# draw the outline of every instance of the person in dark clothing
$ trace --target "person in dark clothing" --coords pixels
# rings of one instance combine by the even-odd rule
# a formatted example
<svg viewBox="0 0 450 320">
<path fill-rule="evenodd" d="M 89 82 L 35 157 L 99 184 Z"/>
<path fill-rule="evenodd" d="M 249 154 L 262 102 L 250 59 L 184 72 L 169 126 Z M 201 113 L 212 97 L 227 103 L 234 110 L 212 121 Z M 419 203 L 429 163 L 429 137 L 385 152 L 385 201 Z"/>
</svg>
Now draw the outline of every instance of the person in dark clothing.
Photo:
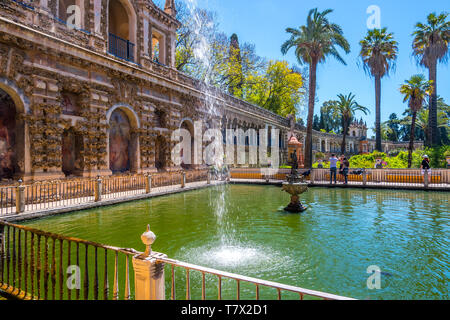
<svg viewBox="0 0 450 320">
<path fill-rule="evenodd" d="M 348 184 L 348 176 L 350 164 L 346 157 L 344 157 L 342 162 L 341 167 L 345 181 L 345 184 Z"/>
<path fill-rule="evenodd" d="M 425 173 L 426 171 L 428 175 L 428 179 L 430 179 L 431 173 L 430 160 L 428 156 L 424 154 L 422 164 L 421 163 L 422 174 L 424 177 Z"/>
</svg>

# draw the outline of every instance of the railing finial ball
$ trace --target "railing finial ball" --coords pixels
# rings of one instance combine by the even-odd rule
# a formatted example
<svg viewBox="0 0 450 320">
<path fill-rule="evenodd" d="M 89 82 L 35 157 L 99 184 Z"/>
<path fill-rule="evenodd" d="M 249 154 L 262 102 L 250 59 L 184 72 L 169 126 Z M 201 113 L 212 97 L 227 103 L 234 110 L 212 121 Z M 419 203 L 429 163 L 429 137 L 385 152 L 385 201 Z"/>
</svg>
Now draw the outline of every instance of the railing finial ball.
<svg viewBox="0 0 450 320">
<path fill-rule="evenodd" d="M 152 251 L 151 248 L 151 246 L 154 242 L 156 240 L 156 236 L 150 229 L 150 225 L 147 226 L 147 231 L 141 235 L 141 239 L 144 245 L 146 245 L 146 250 L 144 255 L 149 257 Z"/>
</svg>

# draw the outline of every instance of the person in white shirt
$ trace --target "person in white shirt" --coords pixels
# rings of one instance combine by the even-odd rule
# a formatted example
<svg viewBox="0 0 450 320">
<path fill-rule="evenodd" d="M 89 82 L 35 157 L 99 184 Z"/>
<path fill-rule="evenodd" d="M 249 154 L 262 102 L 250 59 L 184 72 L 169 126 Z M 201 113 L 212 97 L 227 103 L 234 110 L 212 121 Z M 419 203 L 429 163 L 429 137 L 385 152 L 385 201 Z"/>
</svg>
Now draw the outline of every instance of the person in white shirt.
<svg viewBox="0 0 450 320">
<path fill-rule="evenodd" d="M 332 154 L 331 158 L 329 159 L 330 165 L 330 183 L 331 185 L 334 177 L 334 182 L 336 185 L 337 181 L 337 162 L 339 161 L 335 154 Z"/>
</svg>

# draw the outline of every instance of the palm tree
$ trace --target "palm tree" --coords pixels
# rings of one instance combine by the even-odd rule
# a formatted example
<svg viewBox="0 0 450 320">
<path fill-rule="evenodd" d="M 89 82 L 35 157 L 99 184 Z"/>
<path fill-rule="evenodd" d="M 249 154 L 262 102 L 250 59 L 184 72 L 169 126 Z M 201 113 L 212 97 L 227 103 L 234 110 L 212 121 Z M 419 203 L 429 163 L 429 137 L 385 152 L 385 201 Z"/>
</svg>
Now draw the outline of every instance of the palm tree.
<svg viewBox="0 0 450 320">
<path fill-rule="evenodd" d="M 423 132 L 426 139 L 428 139 L 429 125 L 429 110 L 424 106 L 421 111 L 417 113 L 416 124 L 416 128 L 418 128 Z M 437 127 L 445 129 L 446 131 L 450 129 L 449 125 L 448 125 L 450 120 L 446 112 L 442 111 L 438 111 L 438 116 Z M 412 116 L 407 116 L 402 120 L 401 124 L 406 126 L 407 125 L 411 125 Z"/>
<path fill-rule="evenodd" d="M 325 62 L 328 56 L 332 56 L 345 65 L 347 65 L 338 52 L 338 47 L 342 48 L 346 53 L 350 53 L 350 45 L 343 35 L 343 31 L 339 25 L 329 22 L 327 17 L 333 10 L 329 9 L 319 12 L 317 8 L 309 11 L 306 25 L 300 26 L 299 29 L 287 28 L 286 32 L 292 35 L 281 47 L 281 53 L 286 54 L 291 48 L 295 48 L 295 54 L 299 63 L 309 65 L 309 95 L 308 108 L 307 131 L 305 151 L 305 165 L 310 168 L 312 167 L 312 141 L 313 121 L 316 92 L 316 76 L 318 64 Z"/>
<path fill-rule="evenodd" d="M 344 154 L 346 150 L 346 138 L 348 133 L 348 129 L 351 121 L 357 111 L 360 111 L 367 115 L 370 112 L 368 108 L 360 105 L 355 101 L 355 95 L 350 93 L 346 96 L 342 94 L 337 95 L 339 100 L 334 100 L 324 103 L 324 106 L 328 112 L 332 113 L 333 115 L 342 119 L 343 133 L 343 138 L 341 146 L 341 153 Z"/>
<path fill-rule="evenodd" d="M 423 75 L 414 75 L 401 86 L 400 91 L 404 96 L 404 102 L 408 101 L 409 108 L 412 113 L 410 140 L 409 150 L 408 157 L 408 168 L 411 168 L 412 162 L 412 154 L 414 147 L 415 126 L 416 124 L 417 112 L 421 110 L 425 102 L 426 98 L 432 94 L 433 90 L 433 81 L 427 81 Z"/>
<path fill-rule="evenodd" d="M 380 111 L 381 107 L 381 78 L 389 74 L 390 70 L 394 68 L 398 50 L 397 42 L 393 38 L 393 33 L 388 33 L 386 28 L 382 29 L 377 29 L 369 30 L 365 38 L 360 43 L 361 47 L 360 56 L 363 62 L 364 70 L 375 78 L 376 113 L 376 121 L 375 125 L 376 137 L 376 150 L 382 152 L 381 125 L 381 115 Z"/>
<path fill-rule="evenodd" d="M 439 15 L 432 13 L 428 15 L 426 24 L 418 23 L 415 26 L 413 45 L 413 52 L 419 64 L 426 67 L 429 71 L 429 80 L 433 81 L 433 92 L 429 99 L 430 111 L 428 131 L 429 140 L 426 143 L 430 146 L 440 144 L 439 134 L 437 124 L 437 67 L 438 61 L 443 63 L 447 62 L 449 50 L 450 38 L 450 21 L 447 21 L 448 13 L 442 13 Z"/>
</svg>

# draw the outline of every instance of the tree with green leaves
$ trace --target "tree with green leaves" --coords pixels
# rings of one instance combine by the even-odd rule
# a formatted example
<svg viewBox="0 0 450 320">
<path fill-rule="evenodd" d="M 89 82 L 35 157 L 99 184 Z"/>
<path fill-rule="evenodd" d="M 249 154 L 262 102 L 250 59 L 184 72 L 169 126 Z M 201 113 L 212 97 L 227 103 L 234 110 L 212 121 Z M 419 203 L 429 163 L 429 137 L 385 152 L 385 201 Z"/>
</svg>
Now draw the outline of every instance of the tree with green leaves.
<svg viewBox="0 0 450 320">
<path fill-rule="evenodd" d="M 313 130 L 320 131 L 321 127 L 320 129 L 320 119 L 318 115 L 316 115 L 318 114 L 314 115 L 313 120 Z"/>
<path fill-rule="evenodd" d="M 408 106 L 412 113 L 411 128 L 409 149 L 408 158 L 408 168 L 411 168 L 412 160 L 412 154 L 414 150 L 414 141 L 416 120 L 417 116 L 417 112 L 421 110 L 425 101 L 427 97 L 431 95 L 433 91 L 432 81 L 427 81 L 423 75 L 414 75 L 408 80 L 400 87 L 400 91 L 404 96 L 404 102 L 408 102 Z"/>
<path fill-rule="evenodd" d="M 305 153 L 305 166 L 312 169 L 312 138 L 313 126 L 314 108 L 316 95 L 317 77 L 317 67 L 319 63 L 324 63 L 327 57 L 332 56 L 345 65 L 345 62 L 339 53 L 338 47 L 342 48 L 346 53 L 350 53 L 350 45 L 343 35 L 343 30 L 339 25 L 330 22 L 327 16 L 334 10 L 328 9 L 321 12 L 316 8 L 309 11 L 306 24 L 301 26 L 297 29 L 288 27 L 285 31 L 291 35 L 290 39 L 283 43 L 280 51 L 285 55 L 291 48 L 295 48 L 295 54 L 299 63 L 309 65 L 309 87 L 308 112 Z"/>
<path fill-rule="evenodd" d="M 242 60 L 240 47 L 238 38 L 237 34 L 233 34 L 230 39 L 229 55 L 228 62 L 229 66 L 228 73 L 229 77 L 228 92 L 232 95 L 234 95 L 238 97 L 242 97 L 242 88 L 244 81 L 242 66 Z"/>
<path fill-rule="evenodd" d="M 415 139 L 418 139 L 419 134 L 423 134 L 425 140 L 429 138 L 427 137 L 429 130 L 429 110 L 424 106 L 421 111 L 420 110 L 417 114 L 416 122 Z M 438 110 L 438 121 L 437 125 L 438 129 L 442 129 L 443 132 L 447 135 L 447 139 L 450 139 L 449 134 L 449 122 L 450 120 L 448 115 L 442 110 Z M 406 128 L 410 128 L 412 117 L 412 112 L 411 115 L 406 116 L 401 122 Z M 408 133 L 408 140 L 410 136 Z"/>
<path fill-rule="evenodd" d="M 375 125 L 376 137 L 376 150 L 382 152 L 381 125 L 381 79 L 388 74 L 395 65 L 395 62 L 397 58 L 398 46 L 397 42 L 395 41 L 392 33 L 388 33 L 386 28 L 378 29 L 368 30 L 366 37 L 360 42 L 361 50 L 359 55 L 362 60 L 365 71 L 369 74 L 374 77 L 375 81 L 376 113 L 376 121 Z"/>
<path fill-rule="evenodd" d="M 326 102 L 321 106 L 320 112 L 319 125 L 321 128 L 319 129 L 325 129 L 327 133 L 328 132 L 334 131 L 335 132 L 340 132 L 342 129 L 342 122 L 340 117 L 328 112 Z M 323 120 L 323 128 L 321 123 Z"/>
<path fill-rule="evenodd" d="M 433 92 L 430 97 L 429 120 L 428 132 L 427 135 L 428 139 L 426 142 L 428 146 L 440 145 L 439 133 L 437 124 L 438 120 L 437 99 L 437 66 L 438 62 L 446 63 L 448 59 L 450 39 L 450 21 L 447 20 L 449 13 L 442 13 L 438 15 L 432 13 L 427 16 L 427 23 L 417 23 L 415 27 L 413 43 L 413 52 L 419 64 L 426 67 L 429 71 L 429 80 L 433 81 Z"/>
<path fill-rule="evenodd" d="M 401 119 L 398 119 L 398 117 L 396 113 L 392 113 L 389 117 L 388 121 L 382 123 L 382 136 L 384 140 L 392 141 L 393 142 L 397 142 L 400 140 L 400 136 L 401 132 L 400 131 Z"/>
<path fill-rule="evenodd" d="M 332 100 L 324 103 L 325 108 L 336 117 L 340 117 L 342 120 L 342 125 L 343 129 L 342 134 L 343 137 L 341 147 L 341 153 L 344 154 L 346 150 L 346 138 L 348 134 L 348 130 L 351 122 L 355 115 L 357 111 L 359 111 L 367 115 L 369 113 L 369 109 L 357 103 L 355 99 L 355 95 L 351 93 L 347 95 L 339 94 L 338 96 L 338 100 Z"/>
<path fill-rule="evenodd" d="M 266 69 L 262 72 L 248 76 L 245 80 L 243 86 L 243 99 L 249 102 L 260 106 L 284 117 L 293 114 L 297 114 L 297 110 L 299 105 L 302 100 L 304 93 L 301 89 L 303 85 L 303 79 L 302 75 L 289 68 L 288 62 L 284 61 L 270 61 Z"/>
</svg>

